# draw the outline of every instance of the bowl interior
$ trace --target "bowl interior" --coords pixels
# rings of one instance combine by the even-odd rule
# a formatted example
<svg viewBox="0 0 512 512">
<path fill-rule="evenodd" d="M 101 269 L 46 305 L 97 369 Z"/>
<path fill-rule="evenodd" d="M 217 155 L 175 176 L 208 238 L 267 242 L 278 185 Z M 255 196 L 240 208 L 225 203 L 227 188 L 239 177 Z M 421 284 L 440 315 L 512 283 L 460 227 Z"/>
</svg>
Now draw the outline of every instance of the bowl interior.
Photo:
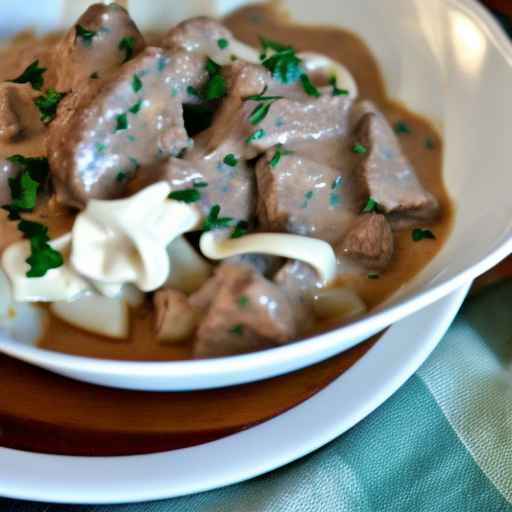
<svg viewBox="0 0 512 512">
<path fill-rule="evenodd" d="M 282 0 L 296 21 L 311 24 L 338 25 L 356 32 L 366 41 L 379 62 L 390 96 L 431 119 L 439 129 L 445 140 L 444 176 L 448 190 L 456 206 L 453 232 L 443 249 L 425 270 L 395 294 L 380 313 L 393 310 L 394 314 L 387 317 L 388 322 L 410 313 L 415 308 L 409 307 L 416 299 L 416 309 L 452 291 L 464 281 L 482 273 L 512 250 L 512 174 L 509 169 L 509 138 L 512 128 L 512 47 L 490 16 L 473 0 L 395 0 L 391 2 L 376 2 L 372 0 L 344 0 L 343 4 L 332 0 Z M 166 27 L 180 19 L 199 14 L 222 15 L 239 6 L 250 3 L 242 0 L 193 0 L 178 3 L 164 0 L 149 2 L 131 0 L 130 6 L 134 19 L 143 27 Z M 10 35 L 13 30 L 33 25 L 45 30 L 71 24 L 88 2 L 65 2 L 61 0 L 49 0 L 43 4 L 32 2 L 32 8 L 20 13 L 16 6 L 1 5 L 0 36 Z"/>
</svg>

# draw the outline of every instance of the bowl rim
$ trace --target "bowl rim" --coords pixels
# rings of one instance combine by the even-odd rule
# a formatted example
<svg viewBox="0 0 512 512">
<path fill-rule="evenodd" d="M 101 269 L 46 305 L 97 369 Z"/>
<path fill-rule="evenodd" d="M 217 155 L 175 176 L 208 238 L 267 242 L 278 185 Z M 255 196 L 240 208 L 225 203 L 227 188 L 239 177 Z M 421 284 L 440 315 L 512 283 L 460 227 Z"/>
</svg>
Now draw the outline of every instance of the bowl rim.
<svg viewBox="0 0 512 512">
<path fill-rule="evenodd" d="M 381 309 L 349 324 L 278 347 L 274 347 L 251 353 L 207 359 L 162 361 L 131 361 L 72 355 L 25 344 L 0 334 L 0 351 L 6 354 L 28 362 L 32 362 L 53 367 L 58 366 L 70 371 L 88 372 L 93 375 L 127 375 L 157 378 L 167 376 L 193 378 L 219 376 L 235 372 L 243 372 L 249 369 L 256 370 L 267 365 L 270 358 L 275 363 L 281 363 L 315 354 L 321 344 L 324 349 L 341 346 L 343 337 L 355 337 L 372 331 L 376 332 L 448 295 L 487 271 L 512 253 L 512 218 L 509 230 L 481 260 L 450 278 L 416 293 L 411 297 L 400 300 L 395 304 Z M 482 30 L 504 57 L 512 69 L 512 42 L 490 12 L 475 0 L 443 0 L 472 16 Z M 338 352 L 348 349 L 359 342 L 341 348 Z"/>
</svg>

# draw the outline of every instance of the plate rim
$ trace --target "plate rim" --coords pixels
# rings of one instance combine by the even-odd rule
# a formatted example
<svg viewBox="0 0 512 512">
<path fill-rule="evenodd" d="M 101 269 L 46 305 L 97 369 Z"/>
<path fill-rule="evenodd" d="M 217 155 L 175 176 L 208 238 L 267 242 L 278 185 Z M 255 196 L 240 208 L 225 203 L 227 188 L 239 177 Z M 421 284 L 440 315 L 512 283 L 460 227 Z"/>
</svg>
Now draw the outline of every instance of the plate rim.
<svg viewBox="0 0 512 512">
<path fill-rule="evenodd" d="M 368 353 L 345 373 L 310 399 L 279 416 L 247 430 L 203 445 L 155 454 L 113 457 L 76 457 L 39 454 L 4 448 L 0 448 L 0 467 L 9 468 L 8 475 L 0 475 L 0 496 L 18 499 L 57 503 L 92 504 L 129 503 L 177 497 L 211 490 L 247 480 L 281 467 L 310 453 L 331 441 L 359 422 L 389 398 L 421 365 L 437 345 L 453 320 L 470 288 L 470 282 L 441 300 L 394 325 Z M 343 409 L 328 406 L 333 399 L 339 401 L 341 396 L 345 399 Z M 422 335 L 411 341 L 410 334 L 414 328 Z M 229 452 L 235 455 L 230 458 L 230 468 L 224 463 Z M 187 480 L 186 469 L 187 461 L 192 479 Z M 144 467 L 145 482 L 141 480 L 140 466 Z M 359 393 L 350 393 L 350 387 L 357 387 Z M 298 422 L 303 428 L 290 430 Z M 371 382 L 367 380 L 368 373 L 372 375 Z"/>
</svg>

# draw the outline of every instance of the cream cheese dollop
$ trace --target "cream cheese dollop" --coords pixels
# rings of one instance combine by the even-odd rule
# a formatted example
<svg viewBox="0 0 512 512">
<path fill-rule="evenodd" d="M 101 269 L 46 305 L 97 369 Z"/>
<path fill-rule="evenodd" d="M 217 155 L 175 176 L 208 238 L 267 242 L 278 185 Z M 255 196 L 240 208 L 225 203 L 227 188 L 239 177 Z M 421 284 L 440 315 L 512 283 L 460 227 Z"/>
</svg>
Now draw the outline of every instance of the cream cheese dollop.
<svg viewBox="0 0 512 512">
<path fill-rule="evenodd" d="M 330 244 L 322 240 L 292 234 L 270 233 L 260 233 L 246 235 L 240 238 L 230 239 L 212 231 L 202 234 L 200 241 L 200 249 L 205 256 L 211 259 L 218 260 L 234 256 L 251 253 L 267 254 L 299 260 L 307 263 L 317 270 L 323 285 L 329 284 L 336 277 L 337 267 L 336 255 Z"/>
<path fill-rule="evenodd" d="M 84 211 L 77 216 L 72 232 L 71 264 L 82 276 L 103 283 L 133 283 L 142 291 L 147 292 L 155 290 L 164 284 L 170 274 L 170 261 L 166 247 L 177 237 L 198 227 L 201 217 L 199 210 L 195 206 L 182 202 L 168 199 L 171 188 L 167 182 L 157 182 L 127 199 L 115 200 L 91 200 Z"/>
</svg>

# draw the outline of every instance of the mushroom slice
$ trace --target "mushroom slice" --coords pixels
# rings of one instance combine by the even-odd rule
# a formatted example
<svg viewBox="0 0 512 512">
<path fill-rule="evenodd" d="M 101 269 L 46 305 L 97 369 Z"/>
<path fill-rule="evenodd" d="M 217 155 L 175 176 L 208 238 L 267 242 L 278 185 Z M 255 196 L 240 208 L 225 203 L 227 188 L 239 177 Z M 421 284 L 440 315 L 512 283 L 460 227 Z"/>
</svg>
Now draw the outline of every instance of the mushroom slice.
<svg viewBox="0 0 512 512">
<path fill-rule="evenodd" d="M 80 274 L 90 279 L 104 283 L 134 283 L 141 291 L 148 292 L 161 287 L 169 277 L 170 263 L 166 248 L 178 236 L 197 227 L 200 220 L 200 214 L 196 207 L 183 202 L 168 199 L 171 188 L 167 182 L 158 182 L 146 188 L 129 198 L 118 200 L 91 200 L 84 211 L 78 215 L 73 228 L 73 243 L 70 261 Z"/>
<path fill-rule="evenodd" d="M 54 315 L 75 327 L 80 328 L 92 333 L 116 339 L 122 339 L 127 338 L 129 331 L 129 307 L 125 300 L 109 298 L 94 294 L 88 294 L 70 302 L 55 302 L 50 305 L 50 310 Z"/>
<path fill-rule="evenodd" d="M 202 235 L 200 241 L 200 249 L 205 256 L 211 259 L 217 260 L 248 253 L 269 254 L 299 260 L 307 263 L 316 269 L 324 286 L 335 278 L 337 265 L 335 253 L 330 244 L 324 241 L 312 238 L 290 234 L 272 233 L 262 233 L 246 235 L 240 238 L 230 239 L 219 236 L 214 232 L 207 232 Z"/>
</svg>

